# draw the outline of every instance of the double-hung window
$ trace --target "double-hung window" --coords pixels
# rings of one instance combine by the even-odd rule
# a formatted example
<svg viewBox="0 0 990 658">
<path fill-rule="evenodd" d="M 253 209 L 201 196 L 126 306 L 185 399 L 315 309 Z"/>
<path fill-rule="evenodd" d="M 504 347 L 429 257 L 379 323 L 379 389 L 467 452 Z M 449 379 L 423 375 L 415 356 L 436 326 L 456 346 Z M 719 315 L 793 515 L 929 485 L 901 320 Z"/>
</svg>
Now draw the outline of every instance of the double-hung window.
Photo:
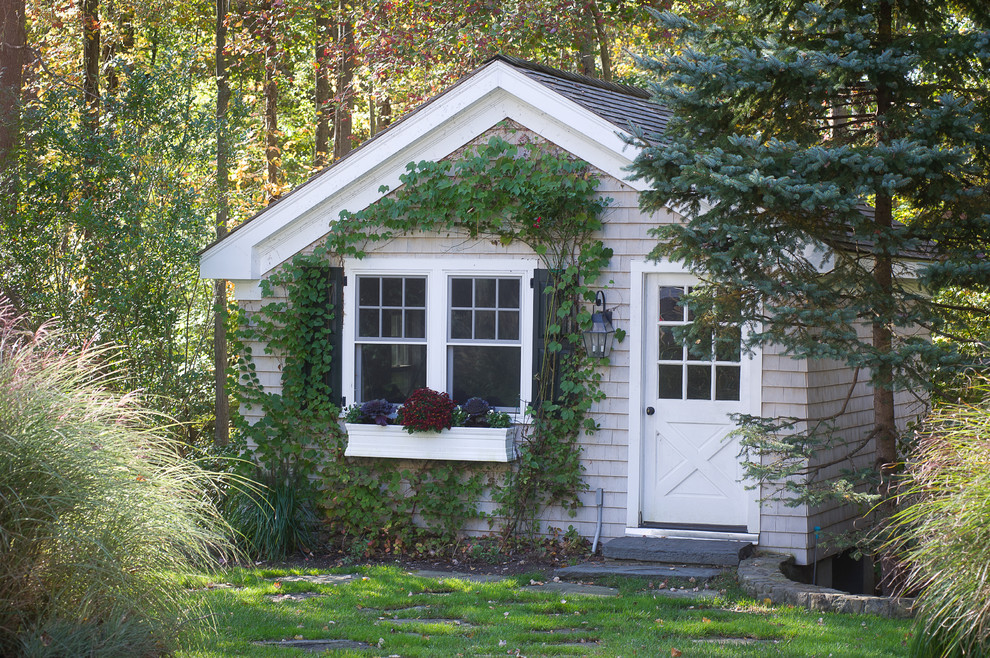
<svg viewBox="0 0 990 658">
<path fill-rule="evenodd" d="M 400 404 L 417 388 L 428 387 L 448 393 L 459 404 L 471 397 L 483 397 L 494 407 L 510 411 L 522 411 L 528 399 L 531 382 L 533 292 L 531 284 L 535 261 L 437 259 L 425 268 L 417 259 L 370 258 L 346 263 L 344 334 L 344 388 L 348 401 L 360 402 L 381 398 Z"/>
</svg>

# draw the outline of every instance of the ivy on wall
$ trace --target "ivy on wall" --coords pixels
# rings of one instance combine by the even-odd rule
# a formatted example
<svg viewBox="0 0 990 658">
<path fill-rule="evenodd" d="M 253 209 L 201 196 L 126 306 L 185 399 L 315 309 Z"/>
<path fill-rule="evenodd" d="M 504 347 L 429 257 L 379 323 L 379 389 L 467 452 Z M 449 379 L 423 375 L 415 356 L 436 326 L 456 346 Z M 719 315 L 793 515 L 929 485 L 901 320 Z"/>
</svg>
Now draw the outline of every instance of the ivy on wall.
<svg viewBox="0 0 990 658">
<path fill-rule="evenodd" d="M 310 254 L 299 255 L 261 285 L 267 298 L 281 286 L 286 301 L 268 302 L 240 331 L 241 342 L 267 341 L 267 351 L 284 357 L 282 394 L 265 392 L 255 373 L 250 353 L 242 351 L 236 393 L 241 405 L 260 406 L 266 416 L 253 425 L 240 422 L 241 435 L 259 446 L 254 457 L 264 470 L 320 478 L 321 501 L 332 527 L 339 533 L 366 541 L 371 548 L 400 549 L 420 545 L 430 536 L 449 543 L 469 520 L 485 517 L 476 504 L 487 489 L 497 506 L 490 523 L 500 523 L 504 537 L 538 532 L 540 511 L 551 504 L 574 510 L 584 487 L 578 437 L 598 427 L 587 411 L 603 397 L 598 369 L 605 361 L 585 355 L 580 333 L 590 325 L 595 290 L 589 286 L 601 277 L 613 252 L 598 239 L 608 201 L 597 194 L 599 181 L 588 165 L 543 143 L 523 139 L 516 145 L 496 136 L 485 144 L 468 148 L 461 157 L 449 161 L 411 163 L 401 177 L 402 187 L 358 213 L 342 212 L 325 241 Z M 520 241 L 539 256 L 548 274 L 540 283 L 548 321 L 536 346 L 540 356 L 534 376 L 539 385 L 530 406 L 519 459 L 501 473 L 493 466 L 427 462 L 397 470 L 396 460 L 344 458 L 345 436 L 341 433 L 331 382 L 335 362 L 333 332 L 337 317 L 328 273 L 330 263 L 346 256 L 361 258 L 376 244 L 416 232 L 437 235 L 464 234 L 505 246 Z M 415 515 L 426 527 L 412 523 Z"/>
</svg>

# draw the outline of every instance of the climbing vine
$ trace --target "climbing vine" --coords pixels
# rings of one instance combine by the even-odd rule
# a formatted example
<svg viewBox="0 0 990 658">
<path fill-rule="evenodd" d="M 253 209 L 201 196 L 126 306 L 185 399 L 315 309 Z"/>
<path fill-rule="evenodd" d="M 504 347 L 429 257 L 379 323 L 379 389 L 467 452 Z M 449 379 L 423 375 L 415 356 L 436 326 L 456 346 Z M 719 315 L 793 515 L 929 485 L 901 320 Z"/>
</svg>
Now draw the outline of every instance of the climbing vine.
<svg viewBox="0 0 990 658">
<path fill-rule="evenodd" d="M 287 300 L 266 304 L 252 328 L 256 340 L 267 336 L 270 351 L 285 355 L 282 396 L 262 393 L 248 353 L 240 363 L 242 403 L 261 404 L 266 418 L 243 430 L 274 444 L 258 455 L 273 465 L 289 462 L 308 474 L 318 469 L 324 479 L 326 516 L 338 532 L 395 550 L 420 543 L 427 534 L 449 540 L 470 520 L 485 517 L 476 506 L 486 489 L 490 490 L 504 537 L 537 531 L 539 511 L 550 505 L 576 510 L 583 487 L 578 436 L 598 429 L 588 410 L 603 397 L 598 369 L 604 361 L 584 354 L 580 332 L 590 326 L 594 288 L 613 252 L 597 238 L 608 201 L 597 194 L 598 180 L 589 165 L 549 146 L 523 137 L 516 144 L 495 136 L 485 144 L 469 147 L 459 158 L 444 161 L 411 163 L 400 179 L 403 186 L 358 213 L 343 211 L 324 242 L 311 254 L 298 256 L 267 282 L 267 286 L 285 286 Z M 326 303 L 329 293 L 316 273 L 335 259 L 364 257 L 375 244 L 414 232 L 464 235 L 506 246 L 520 241 L 538 255 L 549 274 L 541 291 L 550 311 L 542 342 L 537 400 L 531 401 L 519 458 L 501 475 L 488 466 L 428 463 L 398 471 L 394 460 L 344 458 L 346 439 L 340 432 L 330 390 L 320 387 L 333 365 L 331 330 L 335 309 Z M 323 450 L 328 456 L 319 462 L 310 447 Z M 416 514 L 426 523 L 426 531 L 411 522 Z"/>
</svg>

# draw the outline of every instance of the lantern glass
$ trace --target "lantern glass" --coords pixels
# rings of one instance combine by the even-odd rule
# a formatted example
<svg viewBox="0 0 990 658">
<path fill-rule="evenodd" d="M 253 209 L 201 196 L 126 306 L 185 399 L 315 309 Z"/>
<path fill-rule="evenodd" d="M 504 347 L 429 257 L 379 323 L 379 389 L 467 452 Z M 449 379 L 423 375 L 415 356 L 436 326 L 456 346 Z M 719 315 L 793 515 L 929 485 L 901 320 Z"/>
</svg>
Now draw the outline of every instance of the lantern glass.
<svg viewBox="0 0 990 658">
<path fill-rule="evenodd" d="M 586 351 L 589 356 L 597 358 L 604 358 L 609 356 L 614 338 L 614 329 L 612 325 L 610 310 L 592 314 L 592 327 L 583 334 Z"/>
</svg>

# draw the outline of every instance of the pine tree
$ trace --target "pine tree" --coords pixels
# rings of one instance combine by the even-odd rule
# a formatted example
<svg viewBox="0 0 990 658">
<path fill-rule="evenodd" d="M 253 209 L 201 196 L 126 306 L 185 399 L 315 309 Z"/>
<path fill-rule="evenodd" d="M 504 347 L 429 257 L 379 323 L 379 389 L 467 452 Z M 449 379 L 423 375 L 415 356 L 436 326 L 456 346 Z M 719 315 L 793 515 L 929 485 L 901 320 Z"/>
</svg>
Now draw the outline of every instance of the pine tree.
<svg viewBox="0 0 990 658">
<path fill-rule="evenodd" d="M 699 332 L 723 323 L 749 326 L 748 345 L 778 344 L 793 358 L 841 360 L 873 384 L 874 427 L 847 450 L 875 449 L 876 461 L 855 475 L 809 488 L 808 457 L 829 445 L 828 422 L 797 424 L 794 419 L 743 419 L 765 455 L 772 452 L 788 456 L 771 467 L 753 460 L 749 474 L 765 479 L 794 476 L 795 502 L 820 503 L 829 492 L 848 498 L 864 475 L 873 475 L 873 495 L 885 496 L 897 456 L 894 391 L 924 387 L 930 380 L 930 368 L 953 361 L 952 349 L 930 337 L 942 331 L 943 310 L 931 294 L 947 284 L 986 288 L 990 279 L 990 261 L 985 256 L 990 220 L 988 176 L 990 157 L 990 6 L 981 0 L 947 3 L 936 0 L 747 0 L 738 28 L 704 28 L 672 14 L 656 14 L 663 27 L 677 34 L 676 49 L 666 56 L 641 62 L 656 78 L 655 95 L 674 115 L 664 136 L 651 138 L 634 165 L 635 173 L 653 185 L 642 201 L 646 211 L 668 204 L 685 212 L 685 222 L 656 230 L 660 242 L 653 255 L 683 261 L 707 283 L 691 295 Z"/>
</svg>

